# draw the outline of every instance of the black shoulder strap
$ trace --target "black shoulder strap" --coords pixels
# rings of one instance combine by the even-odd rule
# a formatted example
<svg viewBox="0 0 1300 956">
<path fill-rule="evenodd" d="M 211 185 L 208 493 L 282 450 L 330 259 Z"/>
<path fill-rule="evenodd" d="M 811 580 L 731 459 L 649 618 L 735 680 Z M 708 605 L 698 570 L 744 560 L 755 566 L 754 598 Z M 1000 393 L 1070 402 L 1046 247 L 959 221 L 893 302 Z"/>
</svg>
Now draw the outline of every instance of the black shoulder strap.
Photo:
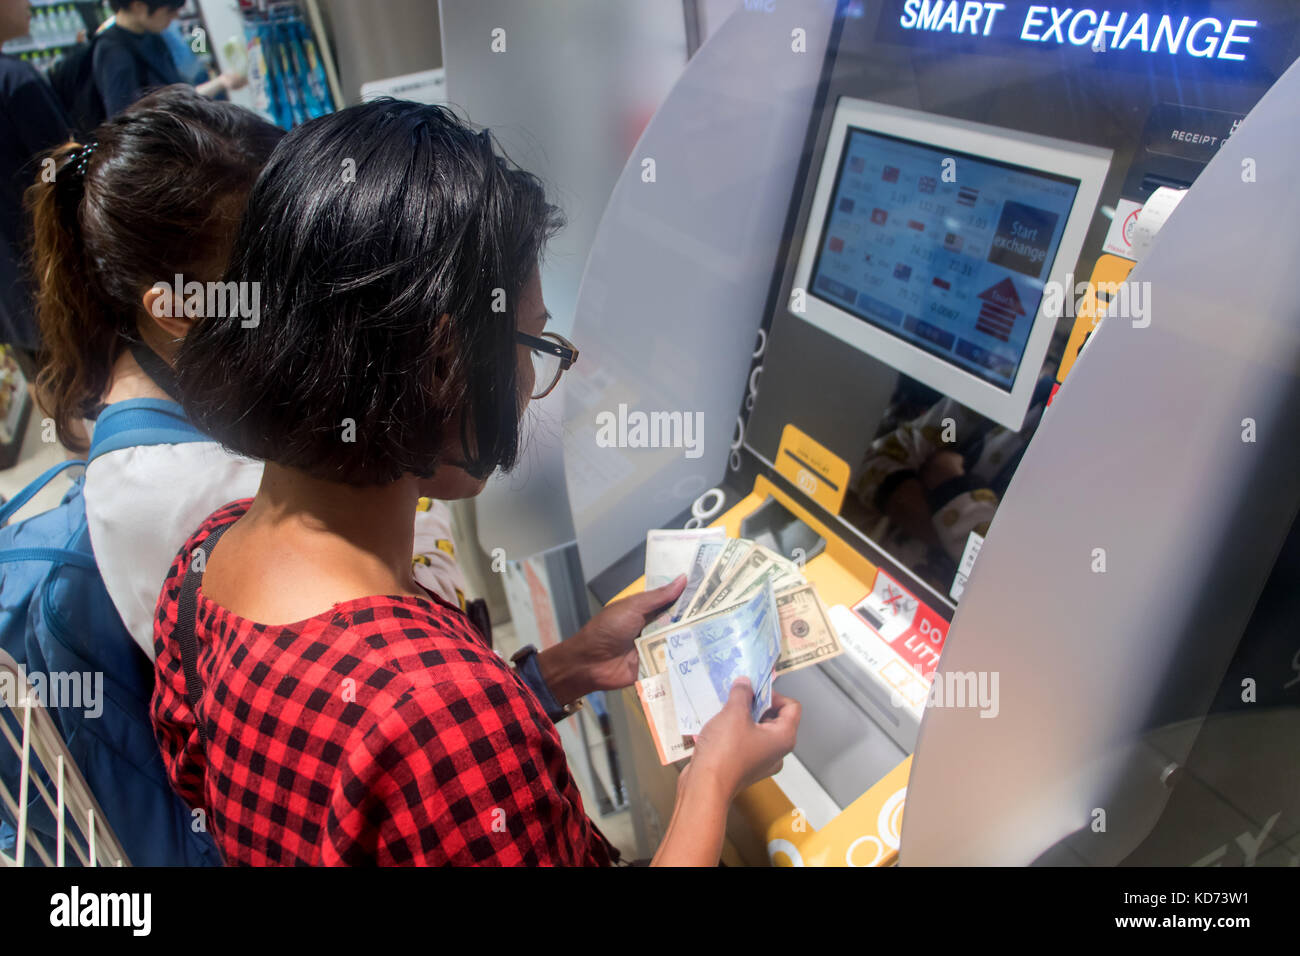
<svg viewBox="0 0 1300 956">
<path fill-rule="evenodd" d="M 195 628 L 197 611 L 197 591 L 200 585 L 207 560 L 218 542 L 230 525 L 224 525 L 210 533 L 191 556 L 190 564 L 183 581 L 178 601 L 177 621 L 174 635 L 180 647 L 186 686 L 186 697 L 194 717 L 201 741 L 206 745 L 207 737 L 203 719 L 199 712 L 199 702 L 205 689 L 197 670 L 198 650 Z"/>
<path fill-rule="evenodd" d="M 139 339 L 128 339 L 128 349 L 147 376 L 167 395 L 180 405 L 179 389 L 174 371 L 165 360 Z"/>
</svg>

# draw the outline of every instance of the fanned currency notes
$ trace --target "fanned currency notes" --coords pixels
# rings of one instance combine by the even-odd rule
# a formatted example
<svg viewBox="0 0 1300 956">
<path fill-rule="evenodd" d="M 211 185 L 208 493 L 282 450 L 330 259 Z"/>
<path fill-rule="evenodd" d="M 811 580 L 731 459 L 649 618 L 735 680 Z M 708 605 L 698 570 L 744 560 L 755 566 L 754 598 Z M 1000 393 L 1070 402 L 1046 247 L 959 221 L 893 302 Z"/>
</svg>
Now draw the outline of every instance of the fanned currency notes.
<svg viewBox="0 0 1300 956">
<path fill-rule="evenodd" d="M 752 717 L 757 722 L 770 707 L 775 663 L 780 653 L 781 643 L 775 599 L 770 587 L 765 587 L 745 603 L 672 628 L 665 636 L 666 655 L 671 688 L 677 708 L 678 728 L 683 735 L 693 735 L 724 706 L 732 685 L 740 677 L 746 677 L 754 690 Z"/>
<path fill-rule="evenodd" d="M 674 623 L 681 620 L 714 564 L 726 546 L 726 541 L 705 541 L 699 545 L 693 558 L 686 585 L 681 595 L 670 610 L 669 618 Z"/>
<path fill-rule="evenodd" d="M 647 589 L 667 583 L 686 572 L 687 586 L 674 606 L 647 628 L 637 642 L 641 676 L 637 689 L 661 762 L 666 764 L 689 757 L 694 745 L 693 736 L 723 707 L 735 678 L 743 674 L 755 689 L 753 717 L 757 720 L 769 709 L 774 678 L 841 654 L 840 640 L 819 597 L 794 562 L 749 540 L 725 538 L 720 528 L 691 532 L 651 532 L 647 539 Z"/>
<path fill-rule="evenodd" d="M 746 601 L 765 586 L 769 585 L 775 590 L 801 583 L 802 579 L 798 573 L 773 562 L 766 554 L 756 550 L 718 589 L 700 608 L 701 614 Z"/>
<path fill-rule="evenodd" d="M 755 546 L 750 549 L 745 557 L 720 585 L 696 608 L 701 613 L 737 602 L 730 599 L 740 594 L 746 583 L 757 578 L 766 569 L 775 568 L 775 565 L 763 550 Z"/>
<path fill-rule="evenodd" d="M 695 706 L 697 716 L 706 721 L 705 713 L 716 714 L 725 703 L 735 680 L 746 676 L 754 690 L 753 718 L 756 722 L 770 709 L 775 666 L 781 652 L 781 638 L 775 597 L 770 585 L 765 585 L 748 602 L 716 616 L 694 629 L 700 659 L 709 680 L 705 685 L 698 676 L 694 682 L 685 684 Z"/>
<path fill-rule="evenodd" d="M 699 589 L 683 615 L 683 619 L 694 616 L 699 613 L 704 603 L 738 567 L 755 547 L 752 542 L 741 539 L 728 539 L 718 557 L 714 562 Z"/>
</svg>

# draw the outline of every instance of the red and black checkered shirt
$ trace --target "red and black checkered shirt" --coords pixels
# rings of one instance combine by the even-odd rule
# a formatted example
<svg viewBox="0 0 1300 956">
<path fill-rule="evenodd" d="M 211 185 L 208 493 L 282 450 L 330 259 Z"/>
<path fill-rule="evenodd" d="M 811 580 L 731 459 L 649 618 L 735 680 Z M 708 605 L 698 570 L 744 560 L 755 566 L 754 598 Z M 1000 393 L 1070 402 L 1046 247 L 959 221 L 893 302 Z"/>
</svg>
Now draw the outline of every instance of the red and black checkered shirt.
<svg viewBox="0 0 1300 956">
<path fill-rule="evenodd" d="M 199 705 L 208 741 L 203 744 L 187 700 L 180 648 L 173 638 L 179 594 L 190 556 L 213 529 L 236 522 L 250 504 L 242 500 L 223 507 L 191 538 L 173 564 L 160 596 L 155 623 L 156 676 L 152 718 L 171 783 L 192 808 L 204 809 L 210 830 L 227 864 L 536 864 L 609 865 L 618 855 L 586 815 L 554 725 L 533 692 L 488 646 L 462 612 L 436 599 L 388 595 L 344 602 L 306 621 L 287 626 L 265 626 L 238 617 L 198 593 L 198 671 L 205 688 Z"/>
</svg>

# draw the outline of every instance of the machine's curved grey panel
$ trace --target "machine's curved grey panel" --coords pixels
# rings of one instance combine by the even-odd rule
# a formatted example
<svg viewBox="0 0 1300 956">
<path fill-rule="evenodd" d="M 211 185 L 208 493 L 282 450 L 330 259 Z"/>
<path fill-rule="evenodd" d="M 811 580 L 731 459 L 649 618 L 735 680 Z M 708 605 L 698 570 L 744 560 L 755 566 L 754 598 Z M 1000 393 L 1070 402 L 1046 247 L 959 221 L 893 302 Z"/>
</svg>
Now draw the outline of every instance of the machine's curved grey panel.
<svg viewBox="0 0 1300 956">
<path fill-rule="evenodd" d="M 1114 862 L 1144 838 L 1167 799 L 1158 774 L 1192 744 L 1173 741 L 1178 719 L 1203 716 L 1294 517 L 1300 490 L 1296 437 L 1300 432 L 1300 283 L 1300 190 L 1300 66 L 1291 67 L 1204 171 L 1130 280 L 1151 285 L 1150 326 L 1108 318 L 1086 349 L 1044 420 L 998 513 L 951 628 L 939 675 L 986 671 L 999 674 L 998 713 L 990 720 L 974 709 L 930 708 L 925 717 L 909 785 L 901 848 L 902 864 L 1027 864 L 1071 832 L 1088 832 L 1097 809 L 1110 811 L 1110 851 L 1079 854 L 1092 862 Z"/>
<path fill-rule="evenodd" d="M 739 9 L 713 31 L 652 120 L 624 170 L 600 224 L 579 295 L 574 334 L 583 356 L 567 382 L 564 448 L 566 480 L 585 574 L 594 577 L 643 540 L 647 529 L 662 526 L 723 476 L 792 192 L 834 13 L 832 0 L 774 0 L 771 11 Z M 692 448 L 605 447 L 599 440 L 598 415 L 618 413 L 621 404 L 630 412 L 675 412 L 703 419 L 702 433 L 690 435 Z M 648 181 L 646 160 L 653 160 L 653 181 Z"/>
<path fill-rule="evenodd" d="M 687 63 L 681 4 L 670 0 L 616 4 L 603 0 L 441 0 L 441 21 L 448 102 L 465 111 L 472 121 L 490 128 L 511 159 L 543 179 L 550 199 L 562 207 L 568 225 L 550 242 L 542 266 L 542 282 L 553 331 L 573 337 L 572 321 L 584 267 L 605 206 L 642 125 L 663 100 Z M 525 419 L 523 456 L 513 473 L 496 475 L 475 502 L 480 544 L 485 554 L 502 547 L 511 558 L 521 558 L 571 542 L 574 536 L 567 505 L 561 442 L 563 391 L 532 405 Z M 497 30 L 506 47 L 499 53 L 492 43 Z"/>
</svg>

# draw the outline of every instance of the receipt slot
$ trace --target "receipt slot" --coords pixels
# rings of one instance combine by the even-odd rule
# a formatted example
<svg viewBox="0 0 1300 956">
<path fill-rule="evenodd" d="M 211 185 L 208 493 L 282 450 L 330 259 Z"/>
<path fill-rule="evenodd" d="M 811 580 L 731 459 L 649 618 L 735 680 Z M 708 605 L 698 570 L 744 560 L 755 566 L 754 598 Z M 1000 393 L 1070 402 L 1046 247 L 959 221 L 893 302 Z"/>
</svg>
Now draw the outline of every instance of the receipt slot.
<svg viewBox="0 0 1300 956">
<path fill-rule="evenodd" d="M 771 11 L 738 9 L 703 46 L 645 133 L 608 207 L 584 280 L 575 335 L 598 342 L 580 403 L 566 408 L 566 479 L 586 489 L 574 515 L 585 575 L 600 600 L 639 588 L 645 530 L 686 524 L 695 498 L 714 488 L 727 502 L 715 523 L 732 535 L 770 527 L 780 548 L 825 542 L 803 565 L 835 622 L 845 653 L 776 683 L 805 704 L 798 746 L 780 775 L 743 793 L 731 817 L 725 860 L 780 865 L 892 865 L 915 863 L 1107 863 L 1172 859 L 1170 846 L 1205 846 L 1193 863 L 1248 832 L 1261 860 L 1280 860 L 1299 825 L 1263 770 L 1249 813 L 1225 789 L 1224 740 L 1251 741 L 1252 767 L 1280 754 L 1273 731 L 1288 726 L 1285 643 L 1284 541 L 1296 508 L 1294 453 L 1276 442 L 1292 433 L 1294 302 L 1278 290 L 1295 262 L 1294 111 L 1300 10 L 1263 0 L 1225 20 L 1210 4 L 1114 4 L 1064 15 L 1044 5 L 901 2 L 773 3 Z M 589 420 L 618 404 L 702 411 L 709 434 L 693 462 L 660 450 L 602 460 L 590 448 Z M 625 695 L 616 721 L 633 780 L 636 832 L 648 851 L 672 806 L 677 770 L 659 766 L 634 695 Z M 1224 688 L 1269 670 L 1270 714 L 1248 710 Z M 826 41 L 816 80 L 790 44 L 797 30 Z M 1203 827 L 1194 793 L 1213 801 L 1224 826 Z M 1191 655 L 1192 637 L 1220 626 L 1209 656 Z M 640 176 L 642 157 L 658 160 L 654 195 Z M 802 131 L 791 139 L 790 104 L 802 107 Z M 1221 609 L 1210 596 L 1235 589 Z"/>
</svg>

